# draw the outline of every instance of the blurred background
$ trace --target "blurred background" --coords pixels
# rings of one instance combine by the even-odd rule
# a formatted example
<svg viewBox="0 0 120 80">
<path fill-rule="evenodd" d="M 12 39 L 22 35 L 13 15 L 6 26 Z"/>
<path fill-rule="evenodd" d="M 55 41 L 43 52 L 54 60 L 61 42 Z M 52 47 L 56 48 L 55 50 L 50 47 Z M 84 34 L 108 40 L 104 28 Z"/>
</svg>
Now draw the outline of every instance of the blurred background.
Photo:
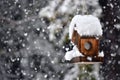
<svg viewBox="0 0 120 80">
<path fill-rule="evenodd" d="M 0 80 L 120 80 L 120 0 L 0 0 Z M 100 51 L 103 51 L 105 55 L 104 62 L 101 64 L 89 64 L 84 65 L 74 64 L 65 63 L 65 59 L 64 58 L 65 52 L 71 50 L 73 46 L 72 46 L 68 37 L 68 31 L 70 22 L 73 17 L 74 16 L 78 14 L 82 15 L 87 14 L 88 14 L 96 16 L 100 19 L 102 26 L 103 32 L 103 36 L 100 42 Z"/>
</svg>

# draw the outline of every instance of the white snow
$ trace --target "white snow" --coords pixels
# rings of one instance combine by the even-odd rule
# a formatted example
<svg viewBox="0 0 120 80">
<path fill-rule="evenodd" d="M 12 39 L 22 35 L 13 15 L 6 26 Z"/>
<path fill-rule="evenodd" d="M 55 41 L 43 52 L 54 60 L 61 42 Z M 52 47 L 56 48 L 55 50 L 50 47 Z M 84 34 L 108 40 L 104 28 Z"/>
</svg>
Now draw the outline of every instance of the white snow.
<svg viewBox="0 0 120 80">
<path fill-rule="evenodd" d="M 114 6 L 111 2 L 110 5 L 112 9 Z"/>
<path fill-rule="evenodd" d="M 120 29 L 120 24 L 115 24 L 114 27 L 117 27 L 115 28 Z"/>
<path fill-rule="evenodd" d="M 120 61 L 118 61 L 118 64 L 120 64 Z"/>
<path fill-rule="evenodd" d="M 54 12 L 53 8 L 48 7 L 44 7 L 46 8 L 43 8 L 39 14 L 41 16 L 50 18 L 54 16 Z"/>
<path fill-rule="evenodd" d="M 100 52 L 99 53 L 98 57 L 104 57 L 104 52 L 102 51 Z"/>
<path fill-rule="evenodd" d="M 92 57 L 87 57 L 87 60 L 92 61 Z"/>
<path fill-rule="evenodd" d="M 72 38 L 73 30 L 76 30 L 79 34 L 80 35 L 84 35 L 91 36 L 95 35 L 100 36 L 102 35 L 102 27 L 98 18 L 94 16 L 90 15 L 78 15 L 74 16 L 70 24 L 69 29 L 69 38 L 71 39 Z"/>
<path fill-rule="evenodd" d="M 29 33 L 24 33 L 24 36 L 27 36 L 28 34 Z"/>
<path fill-rule="evenodd" d="M 76 46 L 75 47 L 74 45 L 73 50 L 66 52 L 65 57 L 65 59 L 70 61 L 72 58 L 80 56 L 83 56 L 82 53 L 81 54 Z"/>
<path fill-rule="evenodd" d="M 70 61 L 72 58 L 80 56 L 85 56 L 83 54 L 79 52 L 78 48 L 75 46 L 74 45 L 73 50 L 69 51 L 66 52 L 65 56 L 65 60 L 66 60 Z M 99 51 L 98 57 L 104 57 L 104 52 L 102 50 L 100 53 Z M 91 61 L 92 59 L 92 57 L 87 57 L 87 60 Z"/>
</svg>

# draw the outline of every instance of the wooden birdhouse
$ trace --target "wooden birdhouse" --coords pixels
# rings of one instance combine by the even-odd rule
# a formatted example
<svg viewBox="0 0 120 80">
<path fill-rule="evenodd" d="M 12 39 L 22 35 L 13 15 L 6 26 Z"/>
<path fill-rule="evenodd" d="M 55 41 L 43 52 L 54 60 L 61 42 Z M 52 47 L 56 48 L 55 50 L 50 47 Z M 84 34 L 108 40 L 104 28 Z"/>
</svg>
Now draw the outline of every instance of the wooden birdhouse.
<svg viewBox="0 0 120 80">
<path fill-rule="evenodd" d="M 77 48 L 77 51 L 78 49 L 79 53 L 74 53 L 75 49 L 73 52 L 69 52 L 68 51 L 69 55 L 77 54 L 78 55 L 74 55 L 71 59 L 70 61 L 74 63 L 77 62 L 102 62 L 103 60 L 103 55 L 101 56 L 100 54 L 102 53 L 99 53 L 99 46 L 100 38 L 102 35 L 102 29 L 99 21 L 98 18 L 95 17 L 91 15 L 87 15 L 81 16 L 82 15 L 79 15 L 75 16 L 72 20 L 71 25 L 70 23 L 69 36 L 70 38 L 73 43 Z"/>
</svg>

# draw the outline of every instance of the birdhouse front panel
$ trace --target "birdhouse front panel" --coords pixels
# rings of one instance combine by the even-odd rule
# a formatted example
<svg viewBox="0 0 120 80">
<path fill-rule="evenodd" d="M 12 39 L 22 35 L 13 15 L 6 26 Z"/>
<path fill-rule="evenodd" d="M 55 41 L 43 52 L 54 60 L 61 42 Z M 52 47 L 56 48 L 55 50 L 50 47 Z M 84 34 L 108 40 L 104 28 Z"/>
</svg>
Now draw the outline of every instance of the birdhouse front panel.
<svg viewBox="0 0 120 80">
<path fill-rule="evenodd" d="M 98 55 L 99 45 L 99 40 L 95 39 L 97 38 L 91 37 L 83 37 L 83 39 L 82 37 L 80 41 L 82 42 L 80 42 L 82 47 L 79 49 L 81 53 L 85 55 L 86 56 L 97 56 Z"/>
</svg>

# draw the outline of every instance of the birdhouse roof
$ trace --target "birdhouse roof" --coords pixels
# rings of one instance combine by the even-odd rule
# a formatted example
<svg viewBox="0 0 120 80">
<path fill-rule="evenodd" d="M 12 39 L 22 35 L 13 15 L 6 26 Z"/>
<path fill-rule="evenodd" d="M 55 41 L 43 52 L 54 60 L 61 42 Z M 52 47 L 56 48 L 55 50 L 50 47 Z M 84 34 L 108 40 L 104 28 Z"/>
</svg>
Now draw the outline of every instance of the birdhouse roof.
<svg viewBox="0 0 120 80">
<path fill-rule="evenodd" d="M 77 15 L 75 16 L 74 16 L 70 24 L 69 29 L 69 37 L 71 40 L 74 29 L 75 30 L 76 30 L 80 36 L 96 36 L 94 35 L 99 36 L 103 35 L 102 34 L 102 27 L 98 18 L 94 16 L 90 15 Z"/>
</svg>

